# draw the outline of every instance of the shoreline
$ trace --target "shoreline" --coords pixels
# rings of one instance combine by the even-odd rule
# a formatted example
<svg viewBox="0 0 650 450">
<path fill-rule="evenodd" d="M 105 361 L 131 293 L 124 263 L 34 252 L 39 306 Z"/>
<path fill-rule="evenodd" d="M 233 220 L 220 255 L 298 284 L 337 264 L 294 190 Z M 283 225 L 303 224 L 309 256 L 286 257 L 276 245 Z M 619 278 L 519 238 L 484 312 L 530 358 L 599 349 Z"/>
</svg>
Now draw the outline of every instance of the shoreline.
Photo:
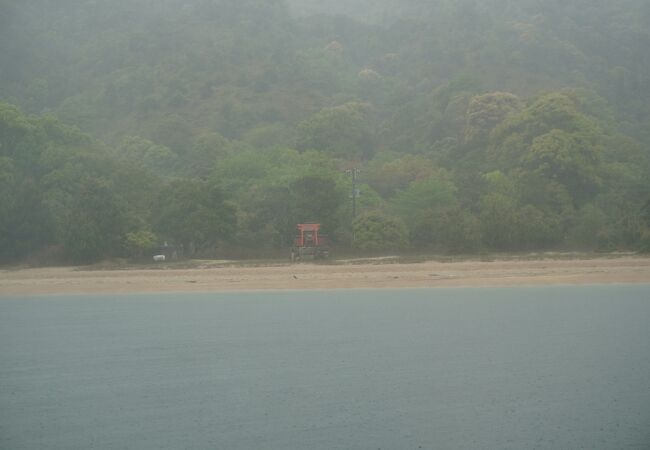
<svg viewBox="0 0 650 450">
<path fill-rule="evenodd" d="M 431 261 L 412 263 L 312 264 L 276 265 L 263 265 L 251 267 L 221 266 L 214 267 L 145 269 L 92 270 L 76 267 L 34 268 L 0 270 L 0 297 L 58 294 L 216 293 L 272 291 L 294 291 L 348 289 L 386 289 L 456 287 L 486 287 L 621 284 L 650 284 L 650 257 L 627 256 L 618 258 L 513 260 L 441 262 Z"/>
</svg>

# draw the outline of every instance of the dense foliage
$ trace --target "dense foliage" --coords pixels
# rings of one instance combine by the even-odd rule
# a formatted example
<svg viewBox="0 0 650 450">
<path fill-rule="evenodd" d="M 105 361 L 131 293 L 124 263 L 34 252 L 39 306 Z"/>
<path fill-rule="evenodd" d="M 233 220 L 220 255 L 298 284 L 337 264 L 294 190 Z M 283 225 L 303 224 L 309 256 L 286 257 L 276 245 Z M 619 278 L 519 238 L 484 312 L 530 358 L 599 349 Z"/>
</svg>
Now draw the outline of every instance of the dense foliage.
<svg viewBox="0 0 650 450">
<path fill-rule="evenodd" d="M 90 262 L 110 256 L 148 256 L 165 242 L 185 249 L 186 254 L 216 255 L 227 249 L 282 249 L 290 245 L 296 222 L 320 221 L 335 244 L 364 250 L 415 249 L 449 252 L 508 251 L 553 249 L 650 250 L 650 8 L 644 0 L 570 0 L 564 3 L 529 0 L 383 0 L 379 1 L 243 0 L 28 0 L 0 0 L 0 259 L 9 262 L 54 251 L 75 262 Z M 361 168 L 356 221 L 352 218 L 350 168 Z"/>
</svg>

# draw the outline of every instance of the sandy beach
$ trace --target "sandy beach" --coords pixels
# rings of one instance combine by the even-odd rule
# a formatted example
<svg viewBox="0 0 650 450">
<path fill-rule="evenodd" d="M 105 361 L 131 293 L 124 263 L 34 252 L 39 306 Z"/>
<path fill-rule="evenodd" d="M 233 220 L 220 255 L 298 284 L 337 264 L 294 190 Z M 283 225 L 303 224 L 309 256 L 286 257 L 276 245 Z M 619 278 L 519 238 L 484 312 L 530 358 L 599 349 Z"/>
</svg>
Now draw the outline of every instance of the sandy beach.
<svg viewBox="0 0 650 450">
<path fill-rule="evenodd" d="M 417 263 L 354 263 L 326 265 L 302 264 L 253 267 L 225 265 L 221 267 L 208 266 L 188 269 L 168 268 L 153 269 L 99 270 L 71 267 L 0 270 L 0 295 L 79 294 L 190 292 L 212 292 L 270 290 L 293 290 L 355 288 L 421 288 L 583 284 L 650 283 L 650 258 L 634 257 L 612 258 L 561 260 L 548 259 L 536 260 L 438 262 L 432 261 Z"/>
</svg>

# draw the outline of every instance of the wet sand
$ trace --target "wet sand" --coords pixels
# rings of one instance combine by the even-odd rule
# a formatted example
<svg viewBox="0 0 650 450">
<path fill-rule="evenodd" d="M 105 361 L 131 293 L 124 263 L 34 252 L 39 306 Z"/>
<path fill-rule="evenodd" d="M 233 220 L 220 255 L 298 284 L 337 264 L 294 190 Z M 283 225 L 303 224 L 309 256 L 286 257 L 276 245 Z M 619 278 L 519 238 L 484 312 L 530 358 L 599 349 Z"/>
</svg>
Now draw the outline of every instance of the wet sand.
<svg viewBox="0 0 650 450">
<path fill-rule="evenodd" d="M 70 267 L 0 270 L 0 295 L 81 294 L 137 293 L 212 292 L 274 290 L 348 289 L 355 288 L 393 288 L 472 287 L 636 283 L 650 283 L 650 258 L 634 257 L 569 260 L 545 259 L 541 260 L 436 262 L 375 264 L 369 263 L 324 265 L 310 264 L 252 267 L 235 267 L 231 266 L 183 269 L 178 268 L 109 270 L 92 270 Z"/>
</svg>

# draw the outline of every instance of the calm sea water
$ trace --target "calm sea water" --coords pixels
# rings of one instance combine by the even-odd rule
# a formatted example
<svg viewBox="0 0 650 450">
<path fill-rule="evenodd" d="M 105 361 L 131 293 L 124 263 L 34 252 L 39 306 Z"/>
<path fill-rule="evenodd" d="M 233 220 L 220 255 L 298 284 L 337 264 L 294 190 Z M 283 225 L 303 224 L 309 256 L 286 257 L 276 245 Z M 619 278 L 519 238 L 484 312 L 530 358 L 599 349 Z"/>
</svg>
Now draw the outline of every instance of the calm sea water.
<svg viewBox="0 0 650 450">
<path fill-rule="evenodd" d="M 197 295 L 68 296 L 21 298 L 0 298 L 0 448 L 5 449 L 559 449 L 650 449 L 650 285 L 636 286 L 350 291 Z"/>
</svg>

